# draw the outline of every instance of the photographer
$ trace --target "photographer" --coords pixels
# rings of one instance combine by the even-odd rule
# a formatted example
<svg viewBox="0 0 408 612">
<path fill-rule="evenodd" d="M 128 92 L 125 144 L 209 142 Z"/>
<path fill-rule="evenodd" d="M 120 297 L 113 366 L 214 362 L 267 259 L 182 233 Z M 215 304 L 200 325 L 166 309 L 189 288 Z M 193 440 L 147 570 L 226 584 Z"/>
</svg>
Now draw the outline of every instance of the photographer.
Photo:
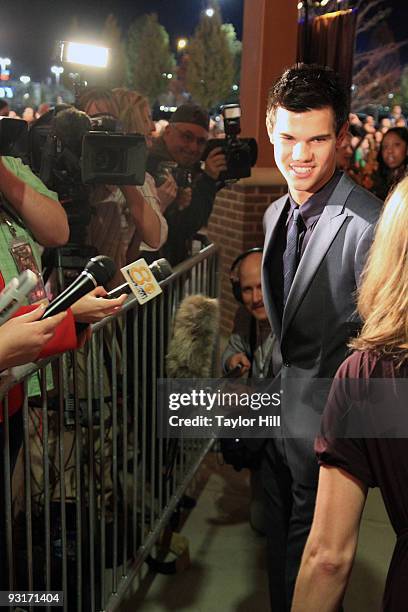
<svg viewBox="0 0 408 612">
<path fill-rule="evenodd" d="M 264 379 L 272 376 L 272 356 L 276 338 L 270 327 L 263 301 L 261 278 L 262 248 L 256 247 L 243 253 L 236 258 L 231 267 L 230 274 L 233 295 L 240 305 L 235 317 L 234 328 L 222 357 L 223 373 L 227 374 L 239 367 L 239 376 L 254 379 Z M 257 445 L 258 441 L 234 440 L 224 440 L 222 448 L 227 451 L 226 462 L 231 462 L 235 469 L 250 468 L 251 497 L 249 514 L 251 527 L 259 533 L 265 534 L 265 515 L 260 466 L 261 450 Z"/>
<path fill-rule="evenodd" d="M 129 244 L 132 240 L 145 241 L 149 248 L 155 250 L 159 249 L 167 235 L 167 225 L 159 209 L 153 208 L 150 200 L 146 199 L 144 191 L 145 186 L 127 185 L 116 186 L 112 185 L 104 185 L 94 188 L 91 198 L 94 213 L 89 227 L 88 240 L 99 252 L 109 256 L 114 260 L 119 269 L 125 265 L 127 260 L 127 251 Z M 82 95 L 80 101 L 81 108 L 91 117 L 110 117 L 117 121 L 122 110 L 111 90 L 100 88 L 92 88 Z M 122 279 L 118 275 L 112 282 L 112 287 L 119 283 Z M 151 130 L 148 126 L 143 133 L 148 137 Z M 126 218 L 131 219 L 131 227 Z"/>
<path fill-rule="evenodd" d="M 136 91 L 129 90 L 125 88 L 117 88 L 113 90 L 113 95 L 118 107 L 119 119 L 124 133 L 129 134 L 135 133 L 144 134 L 148 149 L 152 147 L 152 136 L 155 126 L 152 120 L 150 107 L 147 99 Z M 174 179 L 170 177 L 162 186 L 160 195 L 156 189 L 153 177 L 146 172 L 144 185 L 137 187 L 145 201 L 150 207 L 150 231 L 157 233 L 157 222 L 159 222 L 160 230 L 159 246 L 163 245 L 167 239 L 168 231 L 167 223 L 162 213 L 163 209 L 163 203 L 174 197 L 177 189 Z M 143 221 L 143 208 L 138 206 L 126 216 L 129 230 L 127 242 L 128 246 L 125 262 L 130 263 L 137 259 L 140 248 L 149 251 L 157 251 L 157 246 L 149 245 L 149 236 L 146 230 L 143 238 L 140 231 Z"/>
<path fill-rule="evenodd" d="M 209 115 L 197 105 L 187 104 L 179 106 L 172 116 L 162 135 L 154 142 L 149 154 L 147 169 L 154 177 L 158 188 L 168 177 L 168 162 L 174 162 L 179 166 L 174 169 L 178 186 L 177 194 L 166 210 L 165 215 L 169 228 L 168 239 L 161 251 L 161 256 L 165 257 L 174 266 L 188 257 L 190 248 L 188 244 L 199 229 L 208 223 L 217 190 L 223 185 L 217 182 L 222 171 L 226 170 L 226 160 L 221 148 L 215 148 L 209 153 L 202 171 L 200 163 L 209 135 Z"/>
</svg>

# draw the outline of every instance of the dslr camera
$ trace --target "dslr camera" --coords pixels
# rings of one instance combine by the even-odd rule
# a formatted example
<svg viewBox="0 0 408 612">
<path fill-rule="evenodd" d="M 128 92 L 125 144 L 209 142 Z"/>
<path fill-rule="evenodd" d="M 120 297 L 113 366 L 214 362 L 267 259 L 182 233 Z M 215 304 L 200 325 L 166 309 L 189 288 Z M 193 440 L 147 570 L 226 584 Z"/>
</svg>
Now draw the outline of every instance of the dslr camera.
<svg viewBox="0 0 408 612">
<path fill-rule="evenodd" d="M 221 107 L 224 123 L 225 139 L 212 139 L 208 141 L 206 149 L 203 156 L 203 161 L 214 148 L 221 147 L 226 158 L 227 170 L 221 173 L 219 179 L 227 183 L 251 176 L 251 169 L 255 164 L 257 160 L 258 150 L 257 143 L 254 138 L 238 138 L 241 131 L 241 107 L 237 104 L 231 104 Z"/>
<path fill-rule="evenodd" d="M 192 187 L 192 172 L 185 168 L 181 167 L 175 162 L 170 160 L 161 162 L 158 166 L 156 174 L 156 181 L 157 187 L 164 183 L 168 175 L 172 175 L 178 187 L 183 189 L 187 188 Z"/>
</svg>

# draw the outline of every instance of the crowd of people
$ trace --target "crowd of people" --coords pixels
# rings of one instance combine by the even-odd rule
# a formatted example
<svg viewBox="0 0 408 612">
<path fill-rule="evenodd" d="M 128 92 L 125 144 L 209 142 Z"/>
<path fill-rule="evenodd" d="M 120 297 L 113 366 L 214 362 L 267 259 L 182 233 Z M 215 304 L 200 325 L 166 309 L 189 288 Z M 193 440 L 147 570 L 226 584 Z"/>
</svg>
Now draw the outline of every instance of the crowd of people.
<svg viewBox="0 0 408 612">
<path fill-rule="evenodd" d="M 5 371 L 9 368 L 69 350 L 81 349 L 90 337 L 90 325 L 120 311 L 126 295 L 107 299 L 107 291 L 123 283 L 120 268 L 144 255 L 148 261 L 165 256 L 173 266 L 188 257 L 195 233 L 206 224 L 211 213 L 216 193 L 222 185 L 218 180 L 220 173 L 226 168 L 224 155 L 220 149 L 213 149 L 203 164 L 201 160 L 210 134 L 210 119 L 208 113 L 197 105 L 190 104 L 179 107 L 158 135 L 147 99 L 137 92 L 124 89 L 90 88 L 83 92 L 77 108 L 69 105 L 57 106 L 55 110 L 44 108 L 41 115 L 25 113 L 24 118 L 33 130 L 46 126 L 51 140 L 58 140 L 60 148 L 67 156 L 63 159 L 78 160 L 81 154 L 82 135 L 92 128 L 92 120 L 103 120 L 124 134 L 142 134 L 145 138 L 148 154 L 148 168 L 143 185 L 123 184 L 118 185 L 102 184 L 82 187 L 71 197 L 65 186 L 78 179 L 74 163 L 68 166 L 58 165 L 56 151 L 53 158 L 55 163 L 46 186 L 22 159 L 5 155 L 0 156 L 0 248 L 2 255 L 0 274 L 0 290 L 27 268 L 37 275 L 38 284 L 14 316 L 0 327 L 0 369 Z M 78 249 L 110 257 L 116 265 L 116 274 L 109 283 L 95 289 L 75 303 L 65 312 L 43 320 L 44 304 L 58 293 L 57 274 L 52 274 L 46 284 L 43 279 L 41 255 L 45 249 L 63 249 L 66 244 L 78 241 Z M 9 394 L 7 428 L 4 424 L 3 406 L 0 415 L 0 448 L 9 447 L 10 469 L 13 474 L 24 435 L 22 411 L 23 401 L 23 385 L 16 385 Z M 6 540 L 7 525 L 5 508 L 0 508 L 0 563 L 3 569 L 8 567 Z M 39 377 L 29 378 L 27 391 L 30 407 L 40 392 Z M 79 205 L 91 211 L 84 224 L 75 220 L 72 210 Z M 5 491 L 6 465 L 0 452 L 0 489 Z M 7 104 L 1 104 L 2 117 L 14 117 Z M 2 577 L 4 589 L 8 586 L 7 571 L 3 571 Z M 68 171 L 68 181 L 61 181 Z"/>
<path fill-rule="evenodd" d="M 149 151 L 145 184 L 141 187 L 129 186 L 105 186 L 90 190 L 89 198 L 92 210 L 91 220 L 86 237 L 87 243 L 115 260 L 119 268 L 135 260 L 140 252 L 149 263 L 163 255 L 173 265 L 178 264 L 191 254 L 192 240 L 198 230 L 207 225 L 217 191 L 223 186 L 218 177 L 226 168 L 225 156 L 219 147 L 210 151 L 203 163 L 202 158 L 210 135 L 217 128 L 217 138 L 222 136 L 207 111 L 194 104 L 183 104 L 171 115 L 169 121 L 153 123 L 148 100 L 137 92 L 122 88 L 110 89 L 98 87 L 85 89 L 79 101 L 79 107 L 89 118 L 108 117 L 116 121 L 116 131 L 128 134 L 144 134 Z M 33 115 L 33 121 L 25 115 L 27 122 L 35 127 L 37 120 L 50 110 L 43 105 Z M 11 111 L 6 101 L 2 101 L 0 111 L 3 116 L 10 116 Z M 79 112 L 73 108 L 59 112 L 75 114 Z"/>
<path fill-rule="evenodd" d="M 288 193 L 270 205 L 264 217 L 265 243 L 240 255 L 231 267 L 232 292 L 241 306 L 221 364 L 225 373 L 238 369 L 238 376 L 272 379 L 276 385 L 292 385 L 290 402 L 281 401 L 282 435 L 247 446 L 256 460 L 251 466 L 254 483 L 254 501 L 258 501 L 262 488 L 262 520 L 258 530 L 266 533 L 271 612 L 335 611 L 340 608 L 354 556 L 360 519 L 368 487 L 380 486 L 398 538 L 384 599 L 384 609 L 394 612 L 404 609 L 404 576 L 408 507 L 393 478 L 408 482 L 404 461 L 406 441 L 334 438 L 330 427 L 350 399 L 341 394 L 341 385 L 332 387 L 316 441 L 296 435 L 296 417 L 313 417 L 310 403 L 316 379 L 363 379 L 369 385 L 374 378 L 406 378 L 408 358 L 408 180 L 405 176 L 408 156 L 408 131 L 399 106 L 377 124 L 372 116 L 349 115 L 347 93 L 338 75 L 328 68 L 299 64 L 285 71 L 271 88 L 268 99 L 266 123 L 277 166 L 287 183 Z M 88 190 L 92 213 L 87 232 L 87 242 L 116 262 L 118 269 L 142 255 L 149 261 L 164 255 L 173 266 L 190 256 L 193 236 L 208 222 L 226 163 L 222 148 L 215 148 L 202 160 L 210 132 L 210 119 L 207 111 L 194 104 L 181 105 L 157 135 L 147 100 L 137 92 L 124 89 L 91 88 L 82 94 L 78 109 L 64 109 L 67 118 L 78 112 L 86 125 L 89 118 L 110 117 L 124 133 L 144 134 L 148 148 L 147 169 L 144 185 L 99 185 Z M 0 242 L 2 253 L 0 288 L 22 270 L 17 245 L 30 249 L 30 261 L 41 280 L 38 244 L 47 247 L 62 246 L 69 238 L 68 218 L 55 193 L 49 189 L 18 159 L 0 157 L 0 190 L 2 194 Z M 77 333 L 76 323 L 92 323 L 120 309 L 124 299 L 105 300 L 105 289 L 99 288 L 75 304 L 67 314 L 40 321 L 42 310 L 31 305 L 0 328 L 0 365 L 2 369 L 48 354 L 78 347 L 86 338 Z M 10 434 L 15 454 L 22 444 L 21 389 L 10 407 Z M 0 512 L 0 537 L 4 537 L 4 514 Z"/>
<path fill-rule="evenodd" d="M 399 105 L 395 105 L 389 116 L 382 117 L 377 123 L 372 115 L 366 115 L 362 120 L 357 114 L 349 113 L 349 132 L 338 152 L 338 165 L 345 171 L 358 183 L 384 200 L 391 188 L 399 182 L 406 172 L 408 160 L 408 131 L 405 118 Z"/>
</svg>

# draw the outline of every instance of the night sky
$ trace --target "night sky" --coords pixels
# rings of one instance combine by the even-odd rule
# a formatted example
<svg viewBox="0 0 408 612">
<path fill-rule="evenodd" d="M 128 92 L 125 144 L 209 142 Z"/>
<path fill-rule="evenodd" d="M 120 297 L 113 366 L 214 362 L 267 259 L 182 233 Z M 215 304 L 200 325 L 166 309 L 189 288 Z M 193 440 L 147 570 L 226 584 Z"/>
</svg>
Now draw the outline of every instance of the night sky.
<svg viewBox="0 0 408 612">
<path fill-rule="evenodd" d="M 56 41 L 66 38 L 66 33 L 74 15 L 78 17 L 83 35 L 92 38 L 98 37 L 106 16 L 111 12 L 116 16 L 124 31 L 133 19 L 146 12 L 157 12 L 160 20 L 170 34 L 173 46 L 177 37 L 191 35 L 197 25 L 200 13 L 206 6 L 206 0 L 6 0 L 2 1 L 7 5 L 2 7 L 0 22 L 0 56 L 9 56 L 13 62 L 13 71 L 16 76 L 24 73 L 30 75 L 33 80 L 39 80 L 50 74 L 49 69 L 56 58 L 52 57 Z M 393 12 L 388 21 L 393 30 L 397 41 L 407 37 L 408 9 L 408 0 L 389 0 L 389 4 L 393 7 Z M 233 23 L 239 36 L 242 37 L 242 16 L 244 0 L 220 0 L 224 21 Z M 403 56 L 405 61 L 408 51 L 404 51 Z"/>
<path fill-rule="evenodd" d="M 208 4 L 203 0 L 7 0 L 7 9 L 1 10 L 0 25 L 0 56 L 8 56 L 12 60 L 17 75 L 26 73 L 36 80 L 49 74 L 49 67 L 56 61 L 51 58 L 56 41 L 66 39 L 66 33 L 74 15 L 78 17 L 82 33 L 88 37 L 98 37 L 106 17 L 111 13 L 115 15 L 124 32 L 135 18 L 145 13 L 158 13 L 160 23 L 168 30 L 173 44 L 178 37 L 192 35 L 199 20 L 200 13 Z M 236 28 L 238 36 L 242 37 L 242 16 L 244 0 L 219 0 L 224 20 L 233 23 Z"/>
</svg>

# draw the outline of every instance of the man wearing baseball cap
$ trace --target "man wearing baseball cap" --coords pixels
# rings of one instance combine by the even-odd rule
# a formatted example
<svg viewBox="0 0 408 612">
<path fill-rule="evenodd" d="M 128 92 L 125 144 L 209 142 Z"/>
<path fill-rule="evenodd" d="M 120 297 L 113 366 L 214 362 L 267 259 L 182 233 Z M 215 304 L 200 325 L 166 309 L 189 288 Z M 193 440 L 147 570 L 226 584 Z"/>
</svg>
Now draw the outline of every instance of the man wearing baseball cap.
<svg viewBox="0 0 408 612">
<path fill-rule="evenodd" d="M 198 105 L 185 104 L 178 107 L 171 117 L 162 135 L 154 143 L 149 153 L 147 171 L 155 177 L 158 186 L 168 172 L 172 172 L 178 185 L 177 195 L 167 206 L 165 214 L 168 224 L 168 240 L 161 250 L 161 255 L 167 258 L 173 266 L 188 258 L 191 240 L 196 232 L 207 223 L 212 210 L 216 192 L 222 185 L 218 180 L 221 172 L 226 169 L 226 160 L 221 148 L 211 150 L 202 169 L 199 163 L 205 150 L 209 134 L 209 114 Z"/>
</svg>

